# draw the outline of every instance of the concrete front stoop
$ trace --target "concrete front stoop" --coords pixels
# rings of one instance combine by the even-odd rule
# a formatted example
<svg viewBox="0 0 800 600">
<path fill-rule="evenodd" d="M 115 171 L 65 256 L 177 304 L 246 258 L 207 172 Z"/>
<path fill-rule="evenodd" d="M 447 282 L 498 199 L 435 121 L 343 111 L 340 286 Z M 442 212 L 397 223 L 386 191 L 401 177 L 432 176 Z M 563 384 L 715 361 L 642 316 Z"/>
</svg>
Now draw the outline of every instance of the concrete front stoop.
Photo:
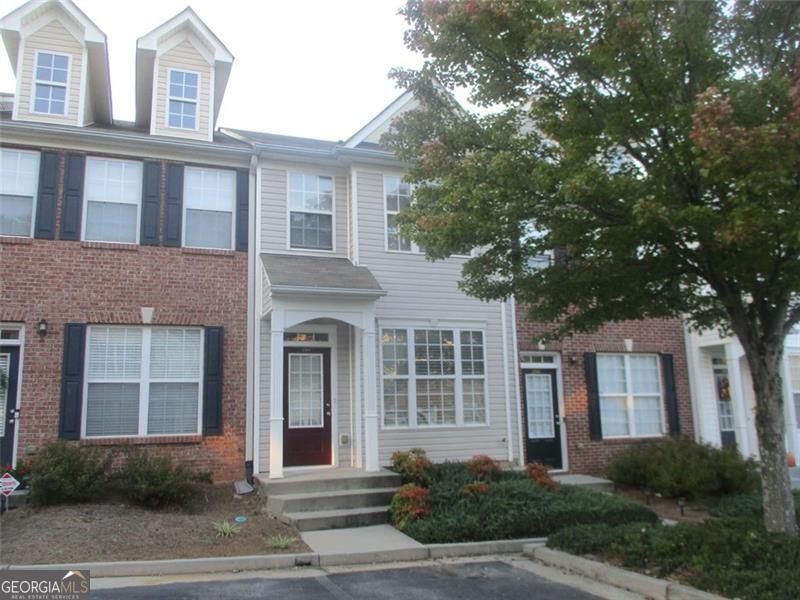
<svg viewBox="0 0 800 600">
<path fill-rule="evenodd" d="M 561 474 L 553 474 L 553 479 L 563 485 L 570 485 L 587 488 L 596 491 L 608 493 L 614 493 L 615 487 L 612 481 L 600 477 L 575 473 L 563 473 Z"/>
<path fill-rule="evenodd" d="M 302 531 L 348 528 L 385 524 L 389 522 L 389 505 L 396 490 L 401 484 L 400 476 L 389 471 L 366 472 L 355 469 L 331 469 L 322 471 L 297 472 L 280 479 L 271 479 L 261 476 L 256 477 L 267 500 L 267 509 L 282 521 Z"/>
</svg>

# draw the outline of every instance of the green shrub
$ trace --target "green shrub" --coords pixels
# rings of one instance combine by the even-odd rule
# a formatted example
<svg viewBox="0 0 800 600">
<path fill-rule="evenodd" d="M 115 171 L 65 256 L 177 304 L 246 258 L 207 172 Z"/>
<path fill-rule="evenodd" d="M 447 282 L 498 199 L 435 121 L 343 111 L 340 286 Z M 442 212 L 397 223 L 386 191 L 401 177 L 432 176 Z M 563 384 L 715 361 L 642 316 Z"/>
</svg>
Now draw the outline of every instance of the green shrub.
<svg viewBox="0 0 800 600">
<path fill-rule="evenodd" d="M 428 487 L 431 483 L 432 479 L 433 465 L 427 457 L 424 449 L 418 448 L 413 448 L 407 452 L 397 451 L 393 453 L 391 457 L 392 465 L 392 470 L 398 473 L 401 477 L 402 482 L 405 484 L 411 483 L 424 487 Z"/>
<path fill-rule="evenodd" d="M 415 520 L 423 518 L 430 514 L 429 503 L 429 489 L 410 483 L 402 485 L 392 498 L 390 509 L 390 513 L 393 523 L 397 528 L 402 530 Z"/>
<path fill-rule="evenodd" d="M 139 451 L 129 451 L 124 465 L 114 476 L 118 491 L 132 503 L 143 507 L 156 509 L 168 506 L 188 507 L 197 492 L 197 483 L 211 480 L 207 474 L 197 473 L 182 465 L 174 465 L 168 457 L 150 457 L 147 453 Z"/>
<path fill-rule="evenodd" d="M 493 481 L 498 477 L 502 470 L 498 462 L 487 455 L 475 455 L 465 463 L 466 469 L 477 479 L 483 481 Z"/>
<path fill-rule="evenodd" d="M 720 449 L 685 438 L 671 440 L 651 442 L 638 444 L 618 454 L 610 463 L 607 472 L 609 479 L 620 485 L 638 488 L 649 486 L 655 492 L 671 498 L 679 497 L 694 498 L 748 492 L 758 488 L 759 480 L 755 462 L 741 457 L 735 449 Z"/>
<path fill-rule="evenodd" d="M 800 583 L 800 538 L 781 534 L 768 534 L 758 520 L 725 518 L 692 524 L 681 523 L 673 527 L 645 524 L 636 524 L 614 527 L 600 525 L 575 527 L 564 529 L 548 538 L 547 546 L 579 554 L 594 554 L 621 564 L 626 567 L 653 572 L 662 577 L 676 574 L 693 586 L 730 597 L 752 600 L 787 600 L 796 598 Z"/>
<path fill-rule="evenodd" d="M 462 480 L 456 468 L 448 467 L 448 478 L 435 480 L 430 491 L 430 516 L 410 522 L 400 529 L 421 543 L 442 543 L 543 536 L 570 525 L 596 523 L 620 524 L 634 522 L 653 522 L 657 520 L 656 515 L 646 507 L 620 497 L 564 485 L 559 493 L 535 484 L 525 473 L 505 473 L 500 480 L 491 484 L 485 493 L 465 497 L 460 491 L 472 480 Z"/>
<path fill-rule="evenodd" d="M 536 462 L 533 462 L 526 465 L 525 469 L 527 473 L 536 484 L 550 489 L 556 491 L 560 489 L 560 484 L 552 478 L 549 472 L 549 468 L 544 464 Z"/>
<path fill-rule="evenodd" d="M 711 510 L 711 515 L 722 517 L 747 518 L 761 518 L 763 515 L 763 498 L 761 492 L 751 492 L 750 493 L 724 496 Z M 800 523 L 800 490 L 794 490 L 794 495 L 795 505 L 798 510 L 797 517 L 799 525 Z"/>
<path fill-rule="evenodd" d="M 84 448 L 62 442 L 57 442 L 48 445 L 40 450 L 32 467 L 30 501 L 33 505 L 48 505 L 85 502 L 95 500 L 104 495 L 107 490 L 108 475 L 112 458 L 110 453 L 103 454 L 96 449 Z"/>
</svg>

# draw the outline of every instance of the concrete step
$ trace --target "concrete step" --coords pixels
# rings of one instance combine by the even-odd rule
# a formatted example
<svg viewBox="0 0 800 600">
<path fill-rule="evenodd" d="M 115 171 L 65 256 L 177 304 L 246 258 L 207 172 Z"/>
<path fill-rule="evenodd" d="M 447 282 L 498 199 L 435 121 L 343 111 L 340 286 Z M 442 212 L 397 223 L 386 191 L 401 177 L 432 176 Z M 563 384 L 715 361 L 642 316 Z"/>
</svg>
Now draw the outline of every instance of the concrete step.
<svg viewBox="0 0 800 600">
<path fill-rule="evenodd" d="M 301 531 L 306 531 L 357 527 L 384 524 L 389 522 L 388 506 L 369 507 L 302 512 L 292 512 L 284 513 L 280 516 L 280 520 L 285 523 L 296 527 Z"/>
<path fill-rule="evenodd" d="M 256 476 L 261 485 L 262 493 L 268 497 L 272 495 L 302 494 L 316 492 L 328 492 L 348 490 L 361 490 L 373 488 L 398 488 L 401 484 L 401 478 L 395 473 L 385 470 L 369 473 L 353 469 L 345 472 L 338 470 L 333 470 L 325 472 L 313 472 L 305 474 L 296 474 L 280 479 L 271 479 L 261 476 Z"/>
<path fill-rule="evenodd" d="M 275 515 L 300 512 L 345 509 L 380 506 L 388 505 L 396 490 L 395 487 L 331 491 L 286 494 L 271 494 L 267 500 L 267 509 Z"/>
<path fill-rule="evenodd" d="M 613 493 L 615 488 L 612 481 L 599 477 L 581 474 L 570 473 L 553 475 L 553 479 L 563 485 L 573 485 L 588 488 L 600 492 Z"/>
</svg>

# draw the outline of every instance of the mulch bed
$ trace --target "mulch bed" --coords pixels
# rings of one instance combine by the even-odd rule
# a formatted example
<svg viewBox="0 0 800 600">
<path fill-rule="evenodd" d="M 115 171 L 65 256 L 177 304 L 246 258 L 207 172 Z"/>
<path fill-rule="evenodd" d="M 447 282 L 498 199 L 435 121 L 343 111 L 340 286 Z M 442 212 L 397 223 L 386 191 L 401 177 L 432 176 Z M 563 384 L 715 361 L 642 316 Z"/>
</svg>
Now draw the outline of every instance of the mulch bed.
<svg viewBox="0 0 800 600">
<path fill-rule="evenodd" d="M 29 564 L 212 557 L 297 552 L 309 551 L 297 530 L 282 523 L 266 511 L 264 498 L 255 493 L 236 498 L 231 484 L 203 486 L 190 512 L 177 509 L 155 511 L 129 505 L 120 501 L 94 504 L 67 505 L 41 508 L 22 508 L 9 510 L 0 517 L 0 564 Z M 231 522 L 241 514 L 249 519 L 229 538 L 218 537 L 212 524 L 226 519 Z M 288 548 L 277 548 L 272 545 L 277 535 L 295 538 Z"/>
<path fill-rule="evenodd" d="M 684 514 L 681 515 L 680 508 L 675 499 L 669 499 L 651 495 L 649 506 L 647 503 L 647 498 L 643 492 L 639 490 L 628 488 L 620 488 L 618 485 L 615 493 L 629 499 L 647 506 L 660 517 L 680 522 L 702 522 L 709 518 L 709 514 L 706 506 L 701 503 L 688 503 L 684 508 Z"/>
</svg>

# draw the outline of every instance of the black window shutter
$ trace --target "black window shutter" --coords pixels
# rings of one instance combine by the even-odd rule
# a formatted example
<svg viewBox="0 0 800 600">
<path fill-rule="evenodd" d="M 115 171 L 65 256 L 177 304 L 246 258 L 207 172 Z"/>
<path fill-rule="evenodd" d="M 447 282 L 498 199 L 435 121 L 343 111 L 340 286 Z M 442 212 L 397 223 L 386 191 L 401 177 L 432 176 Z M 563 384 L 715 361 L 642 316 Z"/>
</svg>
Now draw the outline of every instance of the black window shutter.
<svg viewBox="0 0 800 600">
<path fill-rule="evenodd" d="M 248 251 L 248 246 L 249 224 L 248 218 L 249 210 L 249 171 L 246 169 L 237 169 L 236 182 L 236 242 L 235 249 L 238 251 Z"/>
<path fill-rule="evenodd" d="M 160 201 L 161 162 L 145 161 L 143 168 L 142 200 L 141 221 L 141 229 L 140 244 L 145 245 L 159 245 Z"/>
<path fill-rule="evenodd" d="M 81 154 L 67 154 L 64 178 L 64 190 L 61 220 L 60 239 L 67 240 L 79 240 L 81 233 L 81 220 L 85 167 L 86 156 Z"/>
<path fill-rule="evenodd" d="M 680 435 L 680 421 L 678 409 L 678 404 L 675 380 L 673 355 L 665 353 L 661 355 L 662 369 L 664 381 L 664 390 L 667 408 L 667 418 L 670 435 L 675 436 Z"/>
<path fill-rule="evenodd" d="M 59 427 L 59 437 L 63 439 L 76 440 L 80 438 L 81 428 L 83 379 L 86 325 L 79 323 L 66 323 L 64 330 L 64 342 Z"/>
<path fill-rule="evenodd" d="M 40 165 L 34 237 L 44 239 L 55 239 L 56 210 L 59 164 L 60 158 L 58 153 L 50 151 L 42 151 L 40 157 Z"/>
<path fill-rule="evenodd" d="M 183 187 L 184 169 L 183 165 L 171 164 L 167 166 L 166 183 L 166 206 L 164 240 L 164 245 L 177 247 L 181 246 L 181 236 L 183 193 Z"/>
<path fill-rule="evenodd" d="M 223 327 L 205 327 L 205 350 L 203 396 L 203 435 L 207 436 L 222 435 L 222 394 L 223 372 Z"/>
<path fill-rule="evenodd" d="M 597 360 L 596 353 L 588 352 L 584 354 L 584 363 L 586 384 L 588 405 L 588 414 L 590 439 L 595 440 L 602 440 L 602 433 L 597 366 Z"/>
</svg>

